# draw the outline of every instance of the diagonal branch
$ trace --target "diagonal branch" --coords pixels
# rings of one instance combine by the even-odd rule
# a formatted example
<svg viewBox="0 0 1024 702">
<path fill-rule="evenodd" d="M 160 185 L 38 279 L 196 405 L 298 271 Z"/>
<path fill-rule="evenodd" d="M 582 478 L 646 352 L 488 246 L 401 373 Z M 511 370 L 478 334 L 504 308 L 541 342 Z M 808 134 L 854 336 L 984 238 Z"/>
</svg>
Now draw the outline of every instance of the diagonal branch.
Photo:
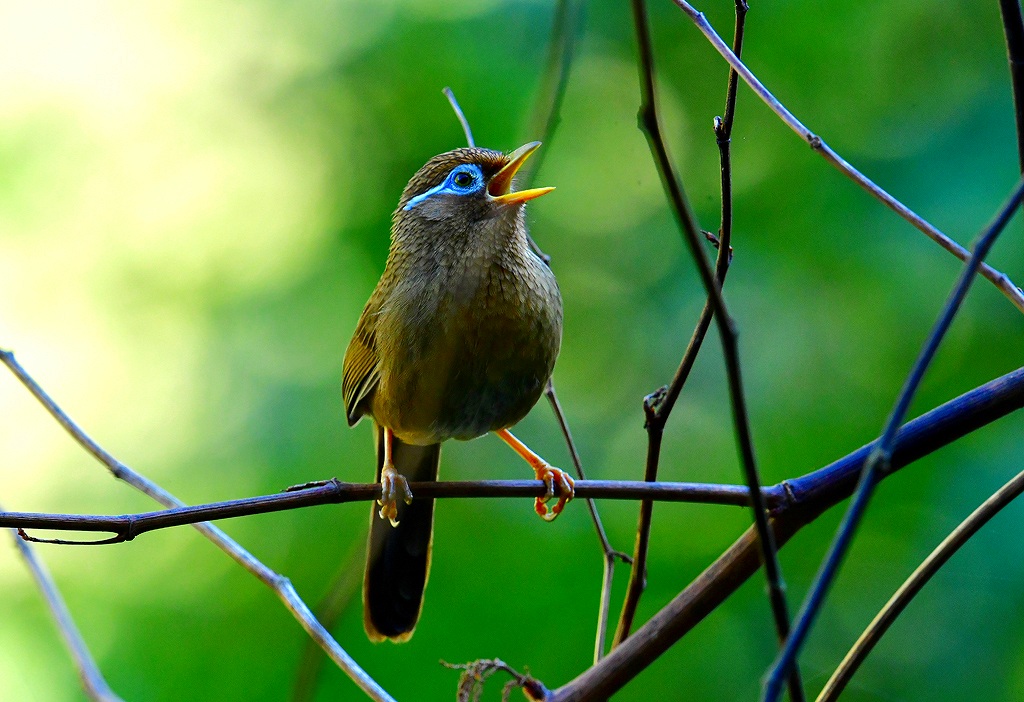
<svg viewBox="0 0 1024 702">
<path fill-rule="evenodd" d="M 317 620 L 287 578 L 268 568 L 217 527 L 207 523 L 194 524 L 196 529 L 245 569 L 274 591 L 304 629 L 339 667 L 371 698 L 379 702 L 394 702 L 393 698 L 357 664 Z M 70 418 L 18 363 L 11 352 L 0 349 L 0 360 L 73 438 L 77 442 L 109 470 L 113 475 L 167 507 L 184 507 L 184 503 L 170 493 L 119 461 L 96 443 Z"/>
<path fill-rule="evenodd" d="M 17 532 L 11 531 L 14 542 L 43 596 L 75 665 L 86 696 L 95 702 L 124 702 L 121 698 L 112 691 L 92 656 L 51 576 L 42 561 L 38 559 L 30 545 L 17 536 Z"/>
<path fill-rule="evenodd" d="M 762 100 L 774 112 L 799 136 L 841 172 L 859 185 L 870 194 L 956 257 L 965 262 L 969 259 L 969 252 L 858 171 L 805 126 L 768 90 L 730 49 L 708 22 L 704 16 L 685 0 L 673 0 L 692 20 L 714 47 Z M 1004 274 L 984 264 L 980 268 L 980 274 L 991 282 L 1020 310 L 1024 313 L 1024 293 Z"/>
<path fill-rule="evenodd" d="M 766 681 L 763 699 L 773 702 L 781 695 L 781 680 L 793 664 L 843 560 L 878 480 L 889 471 L 897 431 L 906 415 L 911 401 L 927 369 L 969 290 L 981 263 L 1024 198 L 1024 177 L 1022 177 L 996 216 L 979 234 L 970 257 L 957 280 L 896 401 L 874 450 L 866 463 L 856 492 L 811 588 L 804 600 L 790 636 L 772 668 Z"/>
<path fill-rule="evenodd" d="M 736 542 L 676 597 L 601 661 L 552 693 L 545 702 L 579 702 L 606 698 L 622 688 L 720 605 L 761 567 L 756 533 L 749 528 Z M 971 391 L 909 422 L 898 431 L 893 448 L 890 475 L 917 460 L 1011 413 L 1024 407 L 1024 367 Z M 876 446 L 872 443 L 805 477 L 781 483 L 793 501 L 786 506 L 773 510 L 772 529 L 778 544 L 782 547 L 803 527 L 852 494 L 864 464 Z"/>
<path fill-rule="evenodd" d="M 668 387 L 645 398 L 644 403 L 646 418 L 645 426 L 648 436 L 647 455 L 645 465 L 645 481 L 656 481 L 660 460 L 660 451 L 665 425 L 694 364 L 712 320 L 713 304 L 709 294 L 675 375 Z M 720 152 L 722 199 L 722 213 L 715 276 L 719 287 L 723 284 L 731 259 L 732 203 L 730 144 L 735 107 L 736 89 L 736 73 L 730 69 L 724 117 L 715 119 L 715 133 Z M 640 598 L 646 585 L 646 564 L 653 511 L 653 501 L 647 500 L 641 502 L 632 570 L 613 642 L 616 646 L 629 635 Z M 734 52 L 741 54 L 744 23 L 747 10 L 746 0 L 737 0 Z"/>
<path fill-rule="evenodd" d="M 773 534 L 769 526 L 762 495 L 747 412 L 738 353 L 738 334 L 734 323 L 728 313 L 720 287 L 701 244 L 700 230 L 669 157 L 658 118 L 654 71 L 653 52 L 644 0 L 631 0 L 638 45 L 641 92 L 641 103 L 638 119 L 641 129 L 647 138 L 665 189 L 712 306 L 720 337 L 725 361 L 734 424 L 745 480 L 751 491 L 753 515 L 768 583 L 768 595 L 777 634 L 781 641 L 789 634 L 789 618 L 780 566 L 777 557 Z M 790 679 L 791 696 L 795 702 L 804 699 L 795 667 Z"/>
<path fill-rule="evenodd" d="M 977 508 L 944 539 L 898 589 L 857 640 L 818 696 L 816 702 L 833 702 L 837 699 L 860 666 L 881 638 L 910 602 L 950 558 L 992 518 L 1024 491 L 1024 472 L 1020 472 Z"/>
</svg>

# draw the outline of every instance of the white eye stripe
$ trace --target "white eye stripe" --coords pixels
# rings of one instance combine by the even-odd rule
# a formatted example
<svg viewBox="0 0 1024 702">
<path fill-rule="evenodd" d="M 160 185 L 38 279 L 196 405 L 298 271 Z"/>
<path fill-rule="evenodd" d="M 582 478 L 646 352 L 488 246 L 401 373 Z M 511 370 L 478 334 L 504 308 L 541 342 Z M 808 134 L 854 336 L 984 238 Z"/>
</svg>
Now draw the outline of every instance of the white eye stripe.
<svg viewBox="0 0 1024 702">
<path fill-rule="evenodd" d="M 410 210 L 414 207 L 435 194 L 443 190 L 447 184 L 445 182 L 417 196 L 413 197 L 403 209 L 406 211 Z"/>
</svg>

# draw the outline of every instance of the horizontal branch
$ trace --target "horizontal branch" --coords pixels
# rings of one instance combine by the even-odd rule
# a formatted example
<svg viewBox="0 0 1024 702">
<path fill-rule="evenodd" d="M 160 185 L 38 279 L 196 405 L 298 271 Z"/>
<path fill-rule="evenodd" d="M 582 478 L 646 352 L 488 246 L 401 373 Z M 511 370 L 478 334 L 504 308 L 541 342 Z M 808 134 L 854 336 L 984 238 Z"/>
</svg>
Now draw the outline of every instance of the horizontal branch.
<svg viewBox="0 0 1024 702">
<path fill-rule="evenodd" d="M 102 541 L 80 542 L 57 541 L 57 543 L 94 545 L 129 541 L 148 531 L 209 521 L 282 511 L 319 505 L 376 500 L 382 496 L 380 483 L 347 483 L 332 479 L 291 488 L 282 493 L 128 515 L 106 516 L 12 512 L 0 512 L 0 527 L 110 533 L 113 537 Z M 630 500 L 647 499 L 659 501 L 748 506 L 748 489 L 742 486 L 692 483 L 590 480 L 577 480 L 574 493 L 580 498 L 621 499 Z M 545 484 L 539 480 L 491 480 L 484 481 L 412 482 L 410 488 L 417 499 L 460 498 L 533 498 L 545 495 Z M 782 485 L 764 491 L 769 507 L 779 507 L 787 498 Z"/>
<path fill-rule="evenodd" d="M 102 541 L 69 543 L 113 543 L 131 540 L 144 533 L 158 529 L 320 505 L 373 500 L 380 498 L 380 484 L 346 483 L 333 479 L 293 487 L 282 493 L 129 515 L 109 516 L 0 512 L 0 527 L 105 533 L 115 535 Z M 904 466 L 966 434 L 1024 405 L 1024 367 L 948 402 L 900 428 L 891 465 Z M 861 467 L 874 446 L 873 442 L 819 470 L 763 489 L 767 509 L 776 517 L 795 511 L 816 514 L 852 494 Z M 745 486 L 676 482 L 577 480 L 575 494 L 579 498 L 637 500 L 749 506 L 749 492 Z M 542 480 L 488 480 L 484 481 L 418 482 L 409 485 L 417 499 L 466 498 L 534 498 L 545 493 Z"/>
</svg>

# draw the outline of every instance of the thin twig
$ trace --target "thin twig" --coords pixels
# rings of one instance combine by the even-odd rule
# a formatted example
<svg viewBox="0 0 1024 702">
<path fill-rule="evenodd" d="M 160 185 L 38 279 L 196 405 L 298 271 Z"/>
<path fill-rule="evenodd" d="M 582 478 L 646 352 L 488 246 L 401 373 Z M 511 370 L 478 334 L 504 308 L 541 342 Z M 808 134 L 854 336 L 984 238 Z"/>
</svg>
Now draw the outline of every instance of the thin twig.
<svg viewBox="0 0 1024 702">
<path fill-rule="evenodd" d="M 962 261 L 967 261 L 970 253 L 861 173 L 827 145 L 820 137 L 812 132 L 797 119 L 754 75 L 732 51 L 711 26 L 703 15 L 685 0 L 673 0 L 693 21 L 714 47 L 737 72 L 758 96 L 799 136 L 836 168 L 915 227 Z M 1020 310 L 1024 313 L 1024 292 L 1013 283 L 1008 276 L 984 264 L 980 268 L 980 273 L 991 282 Z"/>
<path fill-rule="evenodd" d="M 447 98 L 463 129 L 468 146 L 474 147 L 475 143 L 471 129 L 468 121 L 451 88 L 446 86 L 442 91 Z"/>
<path fill-rule="evenodd" d="M 781 681 L 793 664 L 843 560 L 879 478 L 888 472 L 897 430 L 902 422 L 917 389 L 928 367 L 968 292 L 982 261 L 1024 198 L 1024 178 L 1023 176 L 993 220 L 982 230 L 973 246 L 971 255 L 958 278 L 895 403 L 875 448 L 864 467 L 860 482 L 810 590 L 803 602 L 791 634 L 771 669 L 765 684 L 763 700 L 774 702 L 781 694 Z"/>
<path fill-rule="evenodd" d="M 585 500 L 602 547 L 603 561 L 602 587 L 599 602 L 598 622 L 595 636 L 594 659 L 595 664 L 604 655 L 611 598 L 611 589 L 616 561 L 621 560 L 629 565 L 633 560 L 627 555 L 615 549 L 611 546 L 594 500 L 588 496 Z M 549 379 L 545 394 L 558 422 L 576 471 L 580 481 L 587 481 L 580 456 L 572 436 L 568 422 L 557 396 L 553 379 Z M 584 484 L 578 481 L 577 485 Z"/>
<path fill-rule="evenodd" d="M 910 602 L 948 560 L 993 517 L 1020 495 L 1024 490 L 1024 472 L 1023 470 L 987 499 L 950 533 L 915 570 L 894 594 L 857 640 L 818 696 L 816 702 L 833 702 L 837 699 L 860 666 L 881 638 Z"/>
<path fill-rule="evenodd" d="M 565 94 L 583 14 L 583 0 L 559 0 L 555 12 L 548 49 L 546 65 L 530 119 L 529 134 L 538 135 L 541 141 L 549 144 L 561 119 L 561 107 Z M 593 660 L 598 661 L 603 656 L 610 608 L 611 587 L 616 561 L 631 562 L 629 556 L 614 549 L 608 539 L 595 502 L 588 498 L 586 503 L 602 547 L 603 555 L 603 573 Z M 553 379 L 549 379 L 545 393 L 562 433 L 578 476 L 582 480 L 586 479 L 579 453 L 572 436 L 566 416 L 559 401 Z M 540 151 L 526 163 L 520 177 L 524 183 L 531 184 L 550 148 Z M 551 265 L 551 259 L 529 236 L 529 244 L 534 253 L 547 265 Z"/>
<path fill-rule="evenodd" d="M 760 567 L 759 547 L 751 529 L 695 582 L 610 654 L 553 695 L 554 700 L 591 700 L 618 690 L 722 602 Z M 1023 367 L 950 401 L 905 425 L 897 434 L 891 464 L 893 472 L 1024 406 L 1024 371 Z M 772 505 L 773 527 L 781 543 L 827 509 L 845 499 L 854 491 L 859 474 L 875 444 L 869 444 L 821 469 L 766 489 L 766 500 Z M 739 505 L 746 502 L 746 489 L 738 486 L 721 486 L 723 493 L 731 493 L 743 499 L 720 502 Z M 639 481 L 633 484 L 639 493 L 634 498 L 644 498 L 643 491 L 655 487 Z M 431 483 L 412 485 L 422 493 Z M 375 484 L 358 488 L 379 489 Z M 488 496 L 492 487 L 484 486 Z"/>
<path fill-rule="evenodd" d="M 49 513 L 0 512 L 0 528 L 12 528 L 113 534 L 111 538 L 95 541 L 65 541 L 28 537 L 30 541 L 68 545 L 103 545 L 131 541 L 148 532 L 211 521 L 299 509 L 313 506 L 378 500 L 381 496 L 380 483 L 356 484 L 330 479 L 280 493 L 125 515 L 84 515 Z M 577 496 L 588 499 L 649 500 L 664 502 L 749 506 L 749 489 L 741 485 L 630 481 L 579 480 L 575 485 Z M 539 480 L 483 480 L 477 481 L 411 482 L 410 487 L 419 499 L 462 498 L 534 498 L 545 495 L 545 483 Z M 764 489 L 763 501 L 770 507 L 778 507 L 788 500 L 785 486 L 779 485 Z"/>
<path fill-rule="evenodd" d="M 339 667 L 372 699 L 382 702 L 394 702 L 393 698 L 357 664 L 317 620 L 287 578 L 268 568 L 217 527 L 208 523 L 194 524 L 196 529 L 245 569 L 274 591 L 304 629 Z M 78 443 L 101 463 L 116 477 L 167 507 L 185 507 L 184 503 L 155 483 L 142 476 L 115 458 L 88 436 L 54 401 L 18 363 L 11 352 L 0 349 L 0 360 L 73 438 Z"/>
<path fill-rule="evenodd" d="M 1020 168 L 1024 173 L 1024 20 L 1021 9 L 1020 0 L 999 0 L 1000 8 L 1007 48 L 1009 66 L 1015 111 L 1015 118 Z"/>
<path fill-rule="evenodd" d="M 31 546 L 20 538 L 16 531 L 9 530 L 15 545 L 24 560 L 54 619 L 58 630 L 72 658 L 84 691 L 87 697 L 95 702 L 123 702 L 122 698 L 114 693 L 100 671 L 73 619 L 52 577 L 43 563 L 36 555 Z"/>
<path fill-rule="evenodd" d="M 634 22 L 637 34 L 641 88 L 641 104 L 638 117 L 640 127 L 646 136 L 672 207 L 712 305 L 725 360 L 734 426 L 745 480 L 751 491 L 754 522 L 760 541 L 768 586 L 768 594 L 777 635 L 783 641 L 789 633 L 789 618 L 780 567 L 762 496 L 743 388 L 738 352 L 737 329 L 727 310 L 721 290 L 701 243 L 701 232 L 669 157 L 658 117 L 655 85 L 653 52 L 644 0 L 632 0 Z M 796 702 L 804 700 L 798 670 L 794 667 L 790 679 L 791 698 Z"/>
<path fill-rule="evenodd" d="M 441 660 L 442 665 L 450 669 L 462 671 L 459 680 L 456 698 L 457 702 L 479 702 L 486 682 L 491 676 L 500 671 L 509 674 L 512 679 L 502 687 L 502 701 L 507 702 L 512 689 L 520 688 L 528 700 L 535 701 L 544 700 L 550 693 L 539 681 L 527 674 L 520 673 L 499 658 L 479 660 L 464 664 L 453 664 Z"/>
<path fill-rule="evenodd" d="M 606 698 L 622 688 L 720 605 L 761 567 L 756 532 L 751 528 L 673 600 L 598 663 L 552 693 L 547 702 L 579 702 Z M 927 455 L 1007 415 L 1024 407 L 1024 367 L 964 394 L 909 422 L 897 432 L 889 475 Z M 802 528 L 833 506 L 848 498 L 855 489 L 858 477 L 874 446 L 873 442 L 819 470 L 800 478 L 782 483 L 792 500 L 773 511 L 772 526 L 778 544 L 783 545 Z"/>
<path fill-rule="evenodd" d="M 648 436 L 648 445 L 645 466 L 645 481 L 656 481 L 664 428 L 695 361 L 712 320 L 713 304 L 709 294 L 675 375 L 667 388 L 646 397 L 644 401 L 645 425 Z M 735 107 L 736 87 L 736 73 L 730 69 L 724 118 L 715 118 L 715 133 L 720 152 L 722 200 L 722 215 L 715 270 L 715 276 L 719 286 L 723 285 L 731 259 L 732 204 L 730 142 Z M 653 511 L 653 501 L 641 502 L 632 568 L 613 643 L 617 645 L 629 635 L 639 602 L 646 585 L 646 562 Z M 736 23 L 733 50 L 740 56 L 745 16 L 748 8 L 745 0 L 738 0 L 736 4 Z"/>
</svg>

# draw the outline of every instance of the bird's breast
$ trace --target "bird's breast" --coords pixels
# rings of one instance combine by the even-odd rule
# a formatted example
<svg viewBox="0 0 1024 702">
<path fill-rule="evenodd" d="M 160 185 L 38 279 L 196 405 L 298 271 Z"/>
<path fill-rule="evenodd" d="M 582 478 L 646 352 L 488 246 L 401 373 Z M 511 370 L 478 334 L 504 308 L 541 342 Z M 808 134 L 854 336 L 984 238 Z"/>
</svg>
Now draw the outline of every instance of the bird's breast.
<svg viewBox="0 0 1024 702">
<path fill-rule="evenodd" d="M 561 341 L 562 307 L 557 284 L 551 271 L 529 251 L 518 256 L 477 253 L 420 267 L 420 275 L 406 275 L 382 309 L 377 341 L 381 346 L 381 378 L 374 402 L 373 415 L 402 438 L 413 443 L 431 443 L 449 438 L 468 439 L 515 423 L 525 415 L 540 396 L 553 367 Z"/>
</svg>

